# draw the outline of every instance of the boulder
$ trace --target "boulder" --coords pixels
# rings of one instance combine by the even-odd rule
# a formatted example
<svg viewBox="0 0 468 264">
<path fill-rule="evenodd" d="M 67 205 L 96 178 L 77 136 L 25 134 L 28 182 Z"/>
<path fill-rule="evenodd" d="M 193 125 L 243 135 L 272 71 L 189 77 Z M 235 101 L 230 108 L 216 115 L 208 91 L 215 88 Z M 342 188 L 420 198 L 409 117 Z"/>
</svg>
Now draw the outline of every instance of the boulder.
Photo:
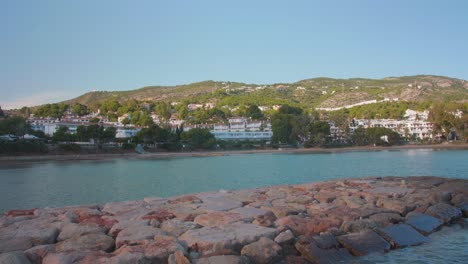
<svg viewBox="0 0 468 264">
<path fill-rule="evenodd" d="M 391 224 L 397 224 L 403 221 L 405 219 L 398 214 L 396 213 L 378 213 L 370 216 L 369 215 L 369 219 L 375 223 L 378 227 L 383 227 L 387 226 Z"/>
<path fill-rule="evenodd" d="M 315 242 L 311 241 L 301 240 L 295 243 L 296 249 L 300 252 L 301 256 L 310 262 L 315 263 L 325 264 L 346 263 L 350 263 L 352 260 L 352 256 L 347 250 L 342 248 L 338 249 L 323 249 L 318 247 Z"/>
<path fill-rule="evenodd" d="M 201 258 L 193 261 L 194 264 L 242 264 L 244 263 L 241 257 L 236 255 L 219 255 L 221 256 L 216 256 Z"/>
<path fill-rule="evenodd" d="M 115 243 L 113 238 L 102 233 L 91 233 L 93 234 L 88 234 L 81 236 L 77 236 L 63 241 L 56 244 L 56 251 L 58 252 L 74 250 L 78 251 L 91 250 L 98 251 L 100 250 L 109 252 L 114 249 Z"/>
<path fill-rule="evenodd" d="M 0 253 L 7 252 L 22 250 L 25 250 L 30 248 L 33 247 L 33 243 L 31 238 L 29 237 L 14 237 L 7 239 L 2 239 L 0 236 Z"/>
<path fill-rule="evenodd" d="M 425 213 L 440 219 L 445 223 L 448 224 L 454 223 L 457 219 L 458 218 L 462 216 L 462 212 L 460 208 L 455 207 L 448 204 L 442 203 L 438 203 L 432 206 L 431 206 L 427 209 Z"/>
<path fill-rule="evenodd" d="M 338 196 L 340 196 L 340 194 L 336 192 L 327 190 L 321 190 L 313 196 L 317 200 L 321 203 L 329 203 L 333 202 L 336 198 Z"/>
<path fill-rule="evenodd" d="M 291 230 L 286 230 L 277 235 L 274 240 L 277 243 L 281 245 L 288 244 L 294 241 L 295 237 Z"/>
<path fill-rule="evenodd" d="M 12 252 L 0 254 L 0 264 L 31 264 L 31 263 L 24 253 L 16 251 L 17 252 Z"/>
<path fill-rule="evenodd" d="M 176 251 L 176 252 L 170 255 L 168 259 L 168 264 L 190 264 L 190 262 L 184 255 L 182 251 Z"/>
<path fill-rule="evenodd" d="M 55 253 L 55 246 L 54 244 L 50 244 L 48 245 L 42 245 L 36 246 L 25 251 L 24 250 L 24 254 L 28 257 L 32 264 L 38 264 L 42 263 L 43 259 L 47 254 L 51 253 Z"/>
<path fill-rule="evenodd" d="M 342 230 L 345 232 L 359 232 L 363 230 L 376 228 L 377 226 L 377 224 L 373 221 L 369 219 L 361 219 L 359 220 L 347 221 L 342 224 L 341 229 Z"/>
<path fill-rule="evenodd" d="M 116 248 L 118 248 L 125 244 L 131 245 L 137 243 L 142 240 L 151 239 L 157 235 L 164 235 L 166 234 L 163 230 L 146 225 L 132 225 L 119 232 L 116 238 Z"/>
<path fill-rule="evenodd" d="M 337 239 L 341 245 L 349 251 L 356 256 L 362 256 L 367 255 L 373 253 L 384 253 L 390 250 L 390 244 L 384 239 L 372 230 L 364 230 L 358 233 L 354 233 L 338 236 Z"/>
<path fill-rule="evenodd" d="M 239 207 L 241 208 L 236 208 L 228 212 L 230 212 L 237 213 L 242 215 L 245 219 L 251 218 L 253 219 L 260 216 L 264 215 L 269 211 L 253 207 Z"/>
<path fill-rule="evenodd" d="M 65 224 L 62 228 L 57 238 L 57 241 L 61 241 L 77 236 L 81 236 L 86 234 L 95 233 L 104 233 L 106 232 L 105 228 L 101 227 L 97 225 L 83 225 L 72 223 L 68 223 L 70 224 Z"/>
<path fill-rule="evenodd" d="M 198 226 L 196 223 L 192 222 L 188 222 L 177 219 L 172 219 L 170 220 L 165 221 L 161 224 L 160 228 L 167 233 L 173 236 L 178 237 L 187 231 L 193 229 L 197 228 Z"/>
<path fill-rule="evenodd" d="M 266 213 L 262 215 L 256 216 L 253 222 L 254 224 L 266 227 L 272 227 L 277 219 L 277 218 L 273 212 L 269 211 L 266 212 Z"/>
<path fill-rule="evenodd" d="M 380 235 L 390 242 L 393 248 L 400 248 L 408 246 L 413 246 L 421 244 L 427 242 L 429 239 L 422 235 L 409 225 L 405 224 L 400 224 L 396 225 L 391 225 L 387 227 L 377 230 Z"/>
<path fill-rule="evenodd" d="M 203 255 L 215 255 L 239 253 L 242 247 L 257 240 L 261 237 L 275 238 L 276 233 L 276 229 L 264 227 L 252 224 L 242 223 L 233 223 L 235 224 L 230 224 L 220 227 L 205 227 L 198 229 L 189 230 L 178 238 L 185 242 L 188 246 Z"/>
<path fill-rule="evenodd" d="M 194 222 L 202 226 L 211 227 L 221 226 L 232 223 L 244 221 L 245 219 L 241 214 L 232 212 L 214 211 L 216 212 L 211 212 L 204 214 L 199 215 L 195 217 Z"/>
<path fill-rule="evenodd" d="M 257 241 L 247 245 L 243 247 L 241 251 L 241 255 L 246 257 L 252 262 L 261 264 L 274 263 L 280 260 L 281 256 L 282 248 L 276 243 L 270 239 L 265 237 L 263 237 Z"/>
<path fill-rule="evenodd" d="M 425 235 L 428 235 L 438 229 L 443 224 L 442 220 L 439 219 L 425 214 L 414 212 L 410 212 L 406 217 L 406 223 Z"/>
<path fill-rule="evenodd" d="M 340 245 L 333 234 L 329 233 L 321 233 L 323 234 L 313 236 L 312 239 L 319 248 L 324 249 L 339 249 Z"/>
<path fill-rule="evenodd" d="M 14 223 L 0 229 L 0 253 L 16 250 L 24 250 L 36 245 L 51 244 L 56 242 L 56 239 L 59 232 L 59 223 L 55 222 L 55 218 L 37 218 L 35 219 L 31 219 Z"/>
<path fill-rule="evenodd" d="M 200 208 L 210 211 L 226 211 L 241 207 L 242 207 L 242 203 L 241 202 L 226 198 L 222 197 L 211 197 L 209 198 L 203 199 L 203 203 L 200 206 Z"/>
</svg>

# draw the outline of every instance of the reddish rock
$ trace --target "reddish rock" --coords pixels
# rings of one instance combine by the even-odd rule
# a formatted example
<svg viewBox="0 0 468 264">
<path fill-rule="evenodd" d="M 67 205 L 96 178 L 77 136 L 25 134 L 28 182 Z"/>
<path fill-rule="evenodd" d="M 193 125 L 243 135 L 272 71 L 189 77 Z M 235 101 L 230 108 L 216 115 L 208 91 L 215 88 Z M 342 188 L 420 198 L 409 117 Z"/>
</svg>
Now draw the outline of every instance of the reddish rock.
<svg viewBox="0 0 468 264">
<path fill-rule="evenodd" d="M 161 224 L 161 229 L 167 233 L 173 236 L 178 237 L 187 231 L 193 229 L 197 228 L 198 226 L 196 223 L 192 222 L 188 222 L 182 221 L 178 219 L 173 219 L 166 221 Z"/>
<path fill-rule="evenodd" d="M 130 245 L 136 244 L 140 241 L 148 239 L 152 239 L 155 235 L 164 235 L 166 234 L 163 230 L 146 225 L 132 225 L 119 232 L 116 238 L 116 248 L 118 248 L 125 244 Z"/>
<path fill-rule="evenodd" d="M 267 263 L 274 263 L 280 260 L 281 256 L 282 248 L 272 240 L 268 238 L 262 237 L 257 241 L 247 245 L 243 247 L 241 251 L 241 255 L 247 257 L 251 262 L 260 264 Z"/>
<path fill-rule="evenodd" d="M 254 224 L 266 227 L 272 227 L 277 219 L 277 217 L 271 211 L 267 211 L 265 214 L 255 217 L 254 221 L 253 222 Z"/>
<path fill-rule="evenodd" d="M 301 216 L 295 215 L 290 215 L 277 219 L 275 223 L 279 230 L 286 230 L 288 229 L 292 231 L 295 236 L 305 235 L 309 231 L 308 228 L 308 223 L 312 220 L 309 218 L 305 218 Z"/>
<path fill-rule="evenodd" d="M 359 232 L 363 230 L 369 229 L 373 229 L 377 227 L 377 224 L 373 221 L 369 219 L 359 219 L 361 220 L 348 221 L 344 222 L 341 227 L 341 231 L 342 230 L 345 232 Z"/>
<path fill-rule="evenodd" d="M 194 264 L 244 264 L 244 262 L 240 256 L 234 255 L 218 255 L 220 256 L 216 256 L 201 258 L 194 260 Z"/>
<path fill-rule="evenodd" d="M 159 209 L 155 211 L 152 211 L 141 217 L 142 220 L 153 220 L 153 219 L 158 221 L 161 223 L 167 220 L 175 218 L 176 216 L 171 212 L 166 209 L 162 208 Z"/>
<path fill-rule="evenodd" d="M 371 230 L 365 230 L 358 233 L 353 233 L 336 237 L 340 244 L 354 255 L 357 256 L 362 256 L 367 255 L 371 253 L 384 253 L 390 250 L 390 244 L 376 233 Z"/>
<path fill-rule="evenodd" d="M 332 191 L 325 190 L 321 190 L 316 194 L 313 197 L 321 203 L 329 203 L 333 202 L 336 198 L 338 196 L 340 196 L 340 194 L 336 192 Z"/>
<path fill-rule="evenodd" d="M 32 208 L 34 209 L 18 210 L 12 210 L 5 212 L 5 216 L 13 217 L 22 216 L 30 216 L 34 215 L 35 211 L 39 209 L 37 208 Z"/>
<path fill-rule="evenodd" d="M 376 206 L 385 208 L 400 213 L 401 215 L 405 215 L 409 212 L 414 210 L 417 207 L 413 204 L 409 204 L 404 201 L 398 199 L 390 198 L 381 198 L 377 200 L 376 205 Z"/>
<path fill-rule="evenodd" d="M 176 238 L 168 236 L 157 236 L 152 240 L 144 240 L 140 241 L 136 244 L 132 245 L 125 245 L 121 247 L 113 253 L 115 255 L 114 259 L 142 259 L 142 256 L 144 256 L 145 263 L 167 263 L 170 255 L 176 252 L 180 251 L 185 254 L 186 252 L 186 248 L 180 244 Z M 130 263 L 136 263 L 134 262 L 127 262 Z"/>
<path fill-rule="evenodd" d="M 218 212 L 214 211 L 216 212 L 212 212 L 205 214 L 198 215 L 194 220 L 194 222 L 202 226 L 211 227 L 222 226 L 228 224 L 245 220 L 245 219 L 241 214 L 232 212 Z"/>
</svg>

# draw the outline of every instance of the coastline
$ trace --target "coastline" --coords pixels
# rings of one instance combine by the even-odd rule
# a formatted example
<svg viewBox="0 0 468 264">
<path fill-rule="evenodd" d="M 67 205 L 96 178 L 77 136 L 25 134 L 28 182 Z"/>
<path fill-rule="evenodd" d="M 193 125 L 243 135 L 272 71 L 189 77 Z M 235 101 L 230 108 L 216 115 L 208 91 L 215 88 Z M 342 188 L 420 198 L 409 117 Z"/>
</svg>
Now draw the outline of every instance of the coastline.
<svg viewBox="0 0 468 264">
<path fill-rule="evenodd" d="M 325 153 L 337 153 L 359 151 L 365 151 L 408 150 L 428 149 L 439 150 L 468 150 L 468 143 L 461 143 L 451 144 L 416 145 L 410 145 L 388 146 L 384 147 L 380 146 L 359 146 L 336 148 L 305 148 L 267 149 L 245 150 L 231 150 L 209 151 L 177 152 L 158 152 L 141 154 L 135 153 L 120 153 L 114 154 L 110 153 L 90 154 L 76 154 L 54 155 L 50 155 L 0 156 L 0 165 L 18 162 L 28 162 L 59 161 L 102 160 L 123 159 L 160 159 L 173 158 L 196 157 L 226 156 L 231 155 L 254 154 L 302 154 Z"/>
<path fill-rule="evenodd" d="M 247 259 L 251 263 L 348 263 L 360 256 L 372 254 L 383 254 L 391 250 L 423 244 L 429 241 L 428 236 L 446 226 L 459 223 L 462 228 L 467 228 L 468 206 L 468 180 L 421 176 L 417 177 L 371 177 L 335 180 L 294 185 L 284 185 L 229 191 L 224 190 L 190 194 L 167 198 L 147 197 L 142 200 L 111 202 L 102 205 L 96 204 L 25 210 L 10 210 L 0 217 L 0 259 L 22 258 L 28 260 L 20 263 L 78 263 L 138 263 L 144 261 L 151 263 L 244 263 Z"/>
</svg>

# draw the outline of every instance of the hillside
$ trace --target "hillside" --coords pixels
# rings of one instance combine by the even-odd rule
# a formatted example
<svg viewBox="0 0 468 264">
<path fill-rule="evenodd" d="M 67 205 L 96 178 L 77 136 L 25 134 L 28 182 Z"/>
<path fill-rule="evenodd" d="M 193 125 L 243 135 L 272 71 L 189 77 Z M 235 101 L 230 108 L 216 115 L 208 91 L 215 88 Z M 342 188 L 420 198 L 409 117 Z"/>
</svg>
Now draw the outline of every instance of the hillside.
<svg viewBox="0 0 468 264">
<path fill-rule="evenodd" d="M 150 86 L 128 91 L 96 92 L 90 92 L 76 98 L 64 102 L 67 103 L 96 104 L 103 101 L 115 99 L 119 101 L 134 99 L 141 101 L 178 101 L 183 99 L 192 102 L 215 102 L 219 105 L 235 105 L 241 103 L 264 105 L 287 103 L 308 108 L 317 107 L 339 107 L 371 100 L 381 100 L 385 98 L 397 98 L 401 101 L 415 102 L 434 101 L 468 102 L 468 81 L 441 76 L 424 75 L 416 76 L 392 77 L 381 79 L 370 79 L 358 78 L 346 79 L 316 78 L 303 80 L 293 83 L 282 83 L 265 85 L 228 82 L 205 81 L 186 85 L 170 86 Z"/>
</svg>

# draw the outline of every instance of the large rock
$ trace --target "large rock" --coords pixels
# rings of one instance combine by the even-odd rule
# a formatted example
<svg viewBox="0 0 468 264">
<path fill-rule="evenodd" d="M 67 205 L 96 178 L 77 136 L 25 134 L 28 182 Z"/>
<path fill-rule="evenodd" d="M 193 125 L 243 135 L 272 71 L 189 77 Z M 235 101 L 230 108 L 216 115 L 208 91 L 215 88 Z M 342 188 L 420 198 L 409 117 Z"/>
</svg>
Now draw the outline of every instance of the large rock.
<svg viewBox="0 0 468 264">
<path fill-rule="evenodd" d="M 190 262 L 184 255 L 182 251 L 177 251 L 169 256 L 168 260 L 168 264 L 190 264 Z"/>
<path fill-rule="evenodd" d="M 393 224 L 397 224 L 403 221 L 405 219 L 398 214 L 396 213 L 378 213 L 370 216 L 369 215 L 369 219 L 373 221 L 377 226 L 382 227 L 389 226 L 387 225 Z"/>
<path fill-rule="evenodd" d="M 202 226 L 211 227 L 221 226 L 232 223 L 244 221 L 245 219 L 241 214 L 233 212 L 220 212 L 216 211 L 214 212 L 210 212 L 206 214 L 202 214 L 197 216 L 194 220 L 194 222 Z"/>
<path fill-rule="evenodd" d="M 41 264 L 45 256 L 50 253 L 55 253 L 55 246 L 54 244 L 50 244 L 48 245 L 40 245 L 29 249 L 25 251 L 24 252 L 24 253 L 33 264 Z"/>
<path fill-rule="evenodd" d="M 264 237 L 257 241 L 247 245 L 243 247 L 241 251 L 241 255 L 246 257 L 254 263 L 264 264 L 269 263 L 274 263 L 280 260 L 282 248 L 271 239 Z"/>
<path fill-rule="evenodd" d="M 442 220 L 444 223 L 449 224 L 454 223 L 457 219 L 458 218 L 462 216 L 462 212 L 461 209 L 444 203 L 438 203 L 432 206 L 431 206 L 427 209 L 425 213 L 429 215 L 431 215 Z"/>
<path fill-rule="evenodd" d="M 202 258 L 195 260 L 194 259 L 194 264 L 242 264 L 244 263 L 241 257 L 240 256 L 232 255 L 221 255 L 219 256 L 215 256 Z"/>
<path fill-rule="evenodd" d="M 275 238 L 276 233 L 276 229 L 264 227 L 252 224 L 242 223 L 235 223 L 220 227 L 202 227 L 204 228 L 190 230 L 179 237 L 180 240 L 185 242 L 190 248 L 195 249 L 203 255 L 215 255 L 239 253 L 242 247 L 257 240 L 261 237 Z"/>
<path fill-rule="evenodd" d="M 236 208 L 230 211 L 230 212 L 237 213 L 241 214 L 244 218 L 252 218 L 252 219 L 266 214 L 269 211 L 253 207 L 239 207 L 241 208 Z"/>
<path fill-rule="evenodd" d="M 347 250 L 342 248 L 338 249 L 323 249 L 318 247 L 314 241 L 305 241 L 301 240 L 295 243 L 295 247 L 300 253 L 303 258 L 312 263 L 325 264 L 346 263 L 350 263 L 352 260 L 352 256 Z"/>
<path fill-rule="evenodd" d="M 57 241 L 61 241 L 77 236 L 81 236 L 86 234 L 95 233 L 102 233 L 106 232 L 105 228 L 102 227 L 97 225 L 83 225 L 72 223 L 68 223 L 70 224 L 65 224 L 62 228 L 57 238 Z"/>
<path fill-rule="evenodd" d="M 151 239 L 157 235 L 167 235 L 163 230 L 146 225 L 132 225 L 119 232 L 116 238 L 116 248 L 118 248 L 125 244 L 131 245 L 137 243 L 142 240 Z"/>
<path fill-rule="evenodd" d="M 58 252 L 74 250 L 78 251 L 89 250 L 93 250 L 97 251 L 99 250 L 106 251 L 110 251 L 114 249 L 115 243 L 113 238 L 106 235 L 102 233 L 91 233 L 93 234 L 88 234 L 81 236 L 77 236 L 63 241 L 56 244 L 56 251 Z"/>
<path fill-rule="evenodd" d="M 136 244 L 132 245 L 125 245 L 121 247 L 113 253 L 116 257 L 113 257 L 114 261 L 118 260 L 122 261 L 122 259 L 127 260 L 138 261 L 137 263 L 167 263 L 170 255 L 176 252 L 180 251 L 185 254 L 187 250 L 182 244 L 180 244 L 176 238 L 168 236 L 155 236 L 153 240 L 143 240 Z M 129 263 L 134 263 L 136 262 L 126 262 Z M 125 263 L 124 261 L 119 263 Z"/>
<path fill-rule="evenodd" d="M 334 191 L 324 190 L 322 190 L 320 191 L 314 195 L 314 198 L 320 202 L 321 203 L 329 203 L 333 202 L 336 198 L 336 197 L 340 195 L 340 194 Z"/>
<path fill-rule="evenodd" d="M 27 258 L 23 252 L 20 252 L 16 251 L 18 252 L 13 252 L 0 254 L 0 264 L 31 264 L 31 263 L 28 258 Z"/>
<path fill-rule="evenodd" d="M 173 236 L 178 237 L 187 231 L 193 229 L 197 228 L 198 226 L 196 223 L 192 222 L 184 221 L 177 219 L 172 219 L 163 222 L 160 228 L 167 233 Z"/>
<path fill-rule="evenodd" d="M 384 253 L 390 250 L 390 244 L 376 233 L 371 230 L 365 230 L 358 233 L 354 233 L 338 236 L 337 239 L 343 246 L 345 248 L 350 251 L 353 255 L 358 256 L 362 256 L 367 255 L 374 252 L 379 253 Z"/>
<path fill-rule="evenodd" d="M 378 230 L 379 234 L 382 235 L 385 239 L 391 243 L 392 247 L 396 248 L 400 248 L 408 246 L 413 246 L 421 244 L 427 242 L 429 239 L 422 235 L 409 225 L 403 224 L 396 225 L 392 225 Z"/>
<path fill-rule="evenodd" d="M 203 198 L 203 202 L 200 206 L 200 208 L 211 211 L 226 211 L 241 207 L 242 207 L 242 202 L 237 201 L 223 197 L 212 197 L 204 199 Z"/>
<path fill-rule="evenodd" d="M 321 233 L 323 234 L 313 236 L 312 239 L 319 248 L 326 249 L 337 249 L 341 246 L 340 245 L 333 234 L 329 233 Z"/>
<path fill-rule="evenodd" d="M 277 235 L 274 240 L 277 243 L 281 245 L 286 244 L 288 244 L 292 242 L 295 238 L 294 234 L 290 231 L 292 230 L 286 230 Z"/>
<path fill-rule="evenodd" d="M 361 220 L 348 221 L 344 222 L 341 227 L 341 231 L 342 230 L 345 232 L 359 232 L 363 230 L 376 228 L 377 226 L 377 224 L 373 221 L 369 219 L 359 219 Z"/>
<path fill-rule="evenodd" d="M 406 217 L 406 223 L 425 235 L 428 235 L 436 230 L 443 224 L 442 220 L 439 219 L 425 214 L 414 212 L 410 212 Z"/>
</svg>

